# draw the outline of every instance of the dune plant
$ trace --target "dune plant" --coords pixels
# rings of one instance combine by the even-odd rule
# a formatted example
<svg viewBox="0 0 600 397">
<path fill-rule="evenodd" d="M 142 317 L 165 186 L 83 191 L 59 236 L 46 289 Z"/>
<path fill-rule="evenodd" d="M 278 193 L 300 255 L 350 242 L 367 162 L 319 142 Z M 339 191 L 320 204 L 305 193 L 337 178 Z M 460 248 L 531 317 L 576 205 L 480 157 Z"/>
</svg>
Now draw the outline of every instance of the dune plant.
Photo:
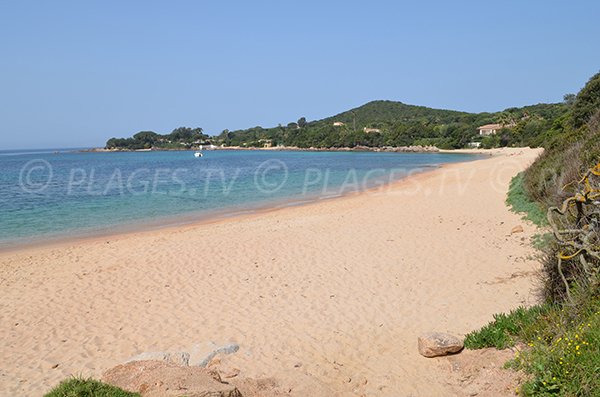
<svg viewBox="0 0 600 397">
<path fill-rule="evenodd" d="M 45 395 L 45 397 L 140 397 L 139 393 L 132 393 L 90 378 L 73 377 L 62 382 Z"/>
</svg>

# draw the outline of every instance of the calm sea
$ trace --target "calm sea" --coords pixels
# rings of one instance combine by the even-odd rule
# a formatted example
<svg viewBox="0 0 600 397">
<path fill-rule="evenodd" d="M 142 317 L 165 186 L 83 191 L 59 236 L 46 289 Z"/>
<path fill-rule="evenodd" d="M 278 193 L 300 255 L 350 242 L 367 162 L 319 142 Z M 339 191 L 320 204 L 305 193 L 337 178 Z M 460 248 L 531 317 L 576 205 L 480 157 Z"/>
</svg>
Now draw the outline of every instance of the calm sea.
<svg viewBox="0 0 600 397">
<path fill-rule="evenodd" d="M 476 156 L 461 154 L 418 154 L 351 152 L 228 151 L 205 151 L 203 157 L 197 158 L 189 151 L 169 152 L 84 153 L 65 150 L 23 150 L 19 151 L 0 151 L 0 249 L 25 243 L 114 232 L 134 227 L 171 224 L 196 220 L 217 215 L 229 215 L 241 212 L 305 202 L 363 190 L 447 163 L 472 160 Z"/>
</svg>

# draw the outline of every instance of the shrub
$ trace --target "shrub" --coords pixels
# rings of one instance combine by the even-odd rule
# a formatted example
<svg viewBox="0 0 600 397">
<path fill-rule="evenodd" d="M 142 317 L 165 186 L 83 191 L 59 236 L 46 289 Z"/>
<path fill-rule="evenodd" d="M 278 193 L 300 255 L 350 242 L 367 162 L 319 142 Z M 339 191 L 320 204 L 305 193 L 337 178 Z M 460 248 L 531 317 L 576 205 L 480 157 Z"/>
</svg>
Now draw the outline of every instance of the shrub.
<svg viewBox="0 0 600 397">
<path fill-rule="evenodd" d="M 572 112 L 572 123 L 575 128 L 578 128 L 586 124 L 600 106 L 600 72 L 592 76 L 585 86 L 577 95 L 574 102 Z"/>
<path fill-rule="evenodd" d="M 74 378 L 62 382 L 48 393 L 44 397 L 140 397 L 139 393 L 133 393 L 125 391 L 121 389 L 92 379 Z"/>
</svg>

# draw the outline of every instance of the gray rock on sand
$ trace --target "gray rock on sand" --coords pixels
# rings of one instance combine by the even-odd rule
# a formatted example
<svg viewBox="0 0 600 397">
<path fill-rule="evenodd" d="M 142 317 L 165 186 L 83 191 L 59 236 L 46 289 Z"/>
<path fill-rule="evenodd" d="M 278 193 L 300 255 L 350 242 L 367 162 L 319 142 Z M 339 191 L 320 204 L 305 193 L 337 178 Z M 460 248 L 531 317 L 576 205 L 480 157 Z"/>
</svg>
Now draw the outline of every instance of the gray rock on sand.
<svg viewBox="0 0 600 397">
<path fill-rule="evenodd" d="M 450 334 L 435 332 L 429 332 L 422 335 L 418 338 L 418 349 L 420 354 L 426 357 L 431 357 L 442 356 L 459 352 L 464 348 L 462 339 L 459 338 Z"/>
<path fill-rule="evenodd" d="M 207 342 L 209 343 L 199 344 L 195 345 L 191 350 L 190 365 L 197 366 L 204 368 L 207 367 L 211 360 L 219 354 L 227 355 L 235 353 L 239 350 L 239 345 L 234 343 L 227 344 L 222 346 L 220 346 L 213 342 Z"/>
<path fill-rule="evenodd" d="M 130 358 L 124 362 L 127 363 L 138 361 L 159 361 L 172 363 L 181 366 L 189 366 L 190 354 L 186 352 L 145 352 Z"/>
</svg>

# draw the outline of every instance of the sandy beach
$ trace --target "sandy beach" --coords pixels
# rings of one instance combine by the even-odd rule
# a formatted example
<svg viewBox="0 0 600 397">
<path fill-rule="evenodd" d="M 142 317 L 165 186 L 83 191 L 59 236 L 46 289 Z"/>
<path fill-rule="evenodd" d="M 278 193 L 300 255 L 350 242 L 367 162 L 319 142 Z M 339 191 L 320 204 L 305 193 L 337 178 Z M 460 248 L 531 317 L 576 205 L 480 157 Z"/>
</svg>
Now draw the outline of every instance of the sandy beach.
<svg viewBox="0 0 600 397">
<path fill-rule="evenodd" d="M 537 230 L 507 208 L 505 200 L 510 179 L 525 168 L 539 155 L 540 149 L 500 149 L 487 159 L 450 165 L 369 192 L 305 205 L 206 223 L 139 232 L 0 253 L 0 396 L 39 396 L 70 374 L 99 377 L 104 371 L 143 351 L 189 350 L 191 346 L 209 341 L 239 343 L 240 351 L 227 358 L 229 365 L 240 369 L 240 376 L 275 379 L 295 396 L 444 396 L 463 395 L 461 390 L 443 378 L 443 359 L 429 359 L 419 356 L 416 345 L 418 334 L 429 331 L 449 332 L 461 336 L 493 319 L 492 314 L 535 302 L 535 272 L 538 266 L 529 239 Z M 511 228 L 522 224 L 525 233 L 511 234 Z"/>
</svg>

